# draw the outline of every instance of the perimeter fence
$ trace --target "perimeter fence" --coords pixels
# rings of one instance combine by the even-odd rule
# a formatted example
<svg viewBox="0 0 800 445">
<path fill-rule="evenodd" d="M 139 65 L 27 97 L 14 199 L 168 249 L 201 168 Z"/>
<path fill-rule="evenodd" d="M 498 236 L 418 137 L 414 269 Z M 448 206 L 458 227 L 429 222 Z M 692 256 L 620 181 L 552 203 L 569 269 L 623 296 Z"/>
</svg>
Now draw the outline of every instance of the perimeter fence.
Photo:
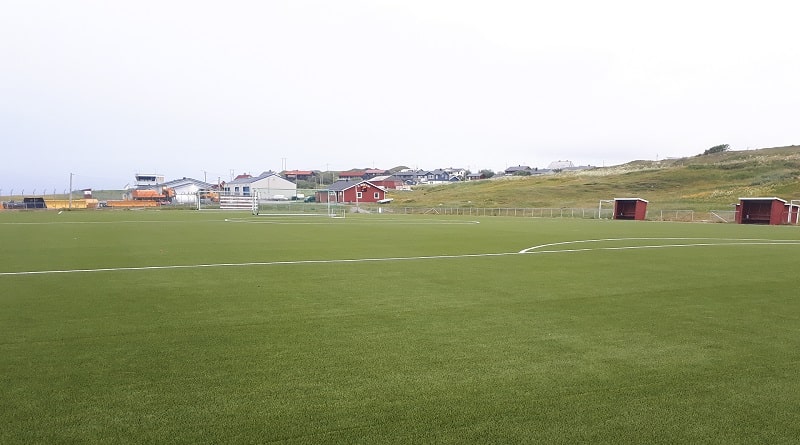
<svg viewBox="0 0 800 445">
<path fill-rule="evenodd" d="M 300 200 L 277 201 L 271 200 L 258 200 L 259 211 L 263 213 L 324 214 L 331 213 L 331 207 L 336 207 L 335 213 L 366 213 L 446 215 L 459 216 L 487 217 L 554 218 L 587 219 L 613 219 L 613 208 L 566 208 L 494 207 L 457 207 L 437 206 L 433 207 L 413 206 L 380 205 L 373 203 L 347 204 L 331 204 L 308 202 Z M 147 207 L 157 206 L 163 209 L 207 210 L 220 209 L 219 197 L 211 198 L 196 194 L 177 195 L 168 203 L 141 201 L 100 201 L 97 208 L 114 207 Z M 645 220 L 656 221 L 734 223 L 736 214 L 735 210 L 716 210 L 702 211 L 683 209 L 648 209 Z M 53 200 L 45 195 L 44 201 L 46 205 L 21 196 L 3 198 L 1 209 L 20 209 L 67 208 L 66 199 L 60 195 Z M 74 208 L 82 208 L 76 205 L 80 200 L 73 201 Z"/>
<path fill-rule="evenodd" d="M 613 219 L 613 209 L 583 208 L 536 208 L 502 207 L 487 208 L 479 207 L 447 207 L 443 206 L 431 207 L 395 207 L 385 206 L 380 209 L 380 213 L 411 214 L 447 215 L 482 217 L 493 216 L 531 218 L 560 218 L 583 219 Z M 664 209 L 648 209 L 645 220 L 658 221 L 703 222 L 730 223 L 735 222 L 735 210 L 715 210 L 707 211 Z"/>
</svg>

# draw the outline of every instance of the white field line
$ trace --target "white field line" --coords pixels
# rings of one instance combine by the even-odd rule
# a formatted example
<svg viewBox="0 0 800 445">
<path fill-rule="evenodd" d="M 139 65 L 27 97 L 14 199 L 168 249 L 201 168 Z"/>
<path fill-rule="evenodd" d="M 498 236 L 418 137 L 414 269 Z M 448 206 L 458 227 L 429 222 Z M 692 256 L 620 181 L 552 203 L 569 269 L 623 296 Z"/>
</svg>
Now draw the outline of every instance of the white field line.
<svg viewBox="0 0 800 445">
<path fill-rule="evenodd" d="M 353 218 L 339 218 L 340 224 L 356 225 L 360 224 L 369 225 L 381 224 L 396 225 L 413 225 L 417 226 L 424 225 L 471 225 L 480 224 L 480 221 L 463 221 L 441 220 L 414 220 L 414 221 L 395 219 L 374 219 L 366 220 L 362 219 L 356 220 Z M 320 221 L 317 217 L 312 221 L 287 220 L 286 218 L 272 218 L 260 216 L 261 219 L 229 218 L 224 221 L 228 222 L 250 224 L 296 225 L 331 225 L 330 221 Z M 324 217 L 327 215 L 320 215 Z"/>
<path fill-rule="evenodd" d="M 591 247 L 570 249 L 542 250 L 537 249 L 551 246 L 610 241 L 653 240 L 690 240 L 694 238 L 617 238 L 613 239 L 584 240 L 550 243 L 531 247 L 518 252 L 421 256 L 317 260 L 294 260 L 259 262 L 221 263 L 178 265 L 148 266 L 115 267 L 107 268 L 53 270 L 4 272 L 0 272 L 0 276 L 15 276 L 78 273 L 165 270 L 210 268 L 288 265 L 334 264 L 404 261 L 446 259 L 493 257 L 523 255 L 567 253 L 597 251 L 611 251 L 684 247 L 702 247 L 756 245 L 800 245 L 800 240 L 721 239 L 707 238 L 698 238 L 704 240 L 717 240 L 726 242 L 669 244 L 651 245 L 625 246 Z"/>
<path fill-rule="evenodd" d="M 126 220 L 122 221 L 58 221 L 36 222 L 0 222 L 0 225 L 96 225 L 119 224 L 139 224 L 156 223 L 160 224 L 171 223 L 184 223 L 200 222 L 207 223 L 216 222 L 214 223 L 223 222 L 222 220 L 197 220 L 193 221 L 187 220 L 160 220 Z"/>
<path fill-rule="evenodd" d="M 590 250 L 612 250 L 641 248 L 676 247 L 704 246 L 717 245 L 769 244 L 799 244 L 800 240 L 749 239 L 729 238 L 699 238 L 663 237 L 659 238 L 651 237 L 642 237 L 638 238 L 617 238 L 577 240 L 544 244 L 531 247 L 519 251 L 519 253 L 534 253 L 540 249 L 547 247 L 588 243 L 632 241 L 713 241 L 713 243 L 668 244 L 657 245 L 653 246 L 632 246 L 618 247 L 596 248 L 590 248 Z"/>
<path fill-rule="evenodd" d="M 222 220 L 143 220 L 105 221 L 56 221 L 34 222 L 0 222 L 0 225 L 103 225 L 112 224 L 183 223 L 219 223 L 226 222 L 256 224 L 314 225 L 321 224 L 332 224 L 328 221 L 318 221 L 319 217 L 335 219 L 323 214 L 310 214 L 306 215 L 300 214 L 292 214 L 282 217 L 269 218 L 272 215 L 262 215 L 256 218 L 226 218 Z M 377 223 L 403 225 L 455 225 L 480 224 L 480 221 L 462 221 L 427 219 L 416 220 L 412 221 L 399 219 L 387 219 L 381 218 L 366 220 L 358 220 L 351 218 L 334 218 L 348 224 L 373 224 Z M 287 220 L 287 216 L 295 217 L 299 219 L 306 217 L 315 221 Z"/>
</svg>

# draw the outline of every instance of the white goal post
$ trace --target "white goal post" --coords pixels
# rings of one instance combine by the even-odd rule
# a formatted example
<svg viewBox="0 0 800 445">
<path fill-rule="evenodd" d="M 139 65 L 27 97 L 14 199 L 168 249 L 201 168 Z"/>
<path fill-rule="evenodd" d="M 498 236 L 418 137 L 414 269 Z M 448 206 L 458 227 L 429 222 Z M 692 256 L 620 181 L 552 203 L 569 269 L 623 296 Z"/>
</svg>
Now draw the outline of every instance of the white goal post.
<svg viewBox="0 0 800 445">
<path fill-rule="evenodd" d="M 258 204 L 258 197 L 255 195 L 240 195 L 227 193 L 219 191 L 213 191 L 201 190 L 196 193 L 195 201 L 197 210 L 236 210 L 241 211 L 256 212 Z"/>
<path fill-rule="evenodd" d="M 616 202 L 613 199 L 609 200 L 599 200 L 598 213 L 597 219 L 603 219 L 604 204 L 605 205 L 605 209 L 608 214 L 608 219 L 613 219 L 614 215 L 613 216 L 614 208 L 614 202 Z"/>
</svg>

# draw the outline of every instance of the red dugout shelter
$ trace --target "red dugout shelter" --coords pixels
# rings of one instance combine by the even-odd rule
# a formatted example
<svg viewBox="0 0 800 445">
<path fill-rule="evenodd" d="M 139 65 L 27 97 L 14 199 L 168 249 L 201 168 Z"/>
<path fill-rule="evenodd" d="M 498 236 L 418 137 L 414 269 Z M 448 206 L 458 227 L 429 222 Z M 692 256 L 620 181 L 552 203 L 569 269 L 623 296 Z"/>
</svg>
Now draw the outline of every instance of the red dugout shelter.
<svg viewBox="0 0 800 445">
<path fill-rule="evenodd" d="M 643 220 L 646 218 L 646 214 L 648 201 L 640 198 L 614 198 L 614 219 L 631 220 Z"/>
<path fill-rule="evenodd" d="M 739 202 L 736 206 L 736 211 L 735 218 L 737 223 L 744 224 L 767 224 L 771 225 L 786 224 L 798 224 L 798 205 L 788 203 L 784 200 L 776 197 L 762 197 L 760 198 L 740 198 Z"/>
</svg>

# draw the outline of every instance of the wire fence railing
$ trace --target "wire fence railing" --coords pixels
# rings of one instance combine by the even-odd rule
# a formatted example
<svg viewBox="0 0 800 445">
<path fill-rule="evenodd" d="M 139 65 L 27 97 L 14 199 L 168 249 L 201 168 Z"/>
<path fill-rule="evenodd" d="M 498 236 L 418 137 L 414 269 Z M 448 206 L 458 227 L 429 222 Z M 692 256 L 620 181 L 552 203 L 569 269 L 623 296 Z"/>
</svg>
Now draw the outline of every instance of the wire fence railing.
<svg viewBox="0 0 800 445">
<path fill-rule="evenodd" d="M 583 208 L 534 208 L 512 207 L 450 207 L 438 206 L 436 207 L 406 207 L 388 208 L 381 210 L 386 213 L 446 215 L 485 217 L 492 216 L 533 218 L 561 218 L 584 219 L 613 219 L 613 209 Z M 705 222 L 730 223 L 735 222 L 735 210 L 716 210 L 702 211 L 677 209 L 652 209 L 647 211 L 645 220 L 656 221 Z"/>
<path fill-rule="evenodd" d="M 491 207 L 403 206 L 381 205 L 370 203 L 338 204 L 345 211 L 361 213 L 369 213 L 482 217 L 555 218 L 584 219 L 613 219 L 613 210 L 609 208 L 529 207 Z M 702 211 L 686 209 L 648 209 L 645 219 L 651 221 L 734 223 L 736 219 L 736 210 L 714 210 Z M 62 194 L 55 194 L 50 196 L 44 195 L 44 203 L 14 196 L 0 197 L 2 208 L 7 210 L 62 209 L 68 207 L 68 197 Z M 291 202 L 272 202 L 260 204 L 261 210 L 268 212 L 318 213 L 328 209 L 320 203 L 293 201 Z M 177 196 L 169 202 L 158 203 L 160 208 L 181 209 L 190 210 L 219 208 L 218 201 L 203 198 L 193 195 Z M 126 201 L 126 205 L 147 207 L 155 203 Z M 71 202 L 75 209 L 87 208 L 76 196 Z M 94 209 L 116 208 L 101 200 Z"/>
</svg>

